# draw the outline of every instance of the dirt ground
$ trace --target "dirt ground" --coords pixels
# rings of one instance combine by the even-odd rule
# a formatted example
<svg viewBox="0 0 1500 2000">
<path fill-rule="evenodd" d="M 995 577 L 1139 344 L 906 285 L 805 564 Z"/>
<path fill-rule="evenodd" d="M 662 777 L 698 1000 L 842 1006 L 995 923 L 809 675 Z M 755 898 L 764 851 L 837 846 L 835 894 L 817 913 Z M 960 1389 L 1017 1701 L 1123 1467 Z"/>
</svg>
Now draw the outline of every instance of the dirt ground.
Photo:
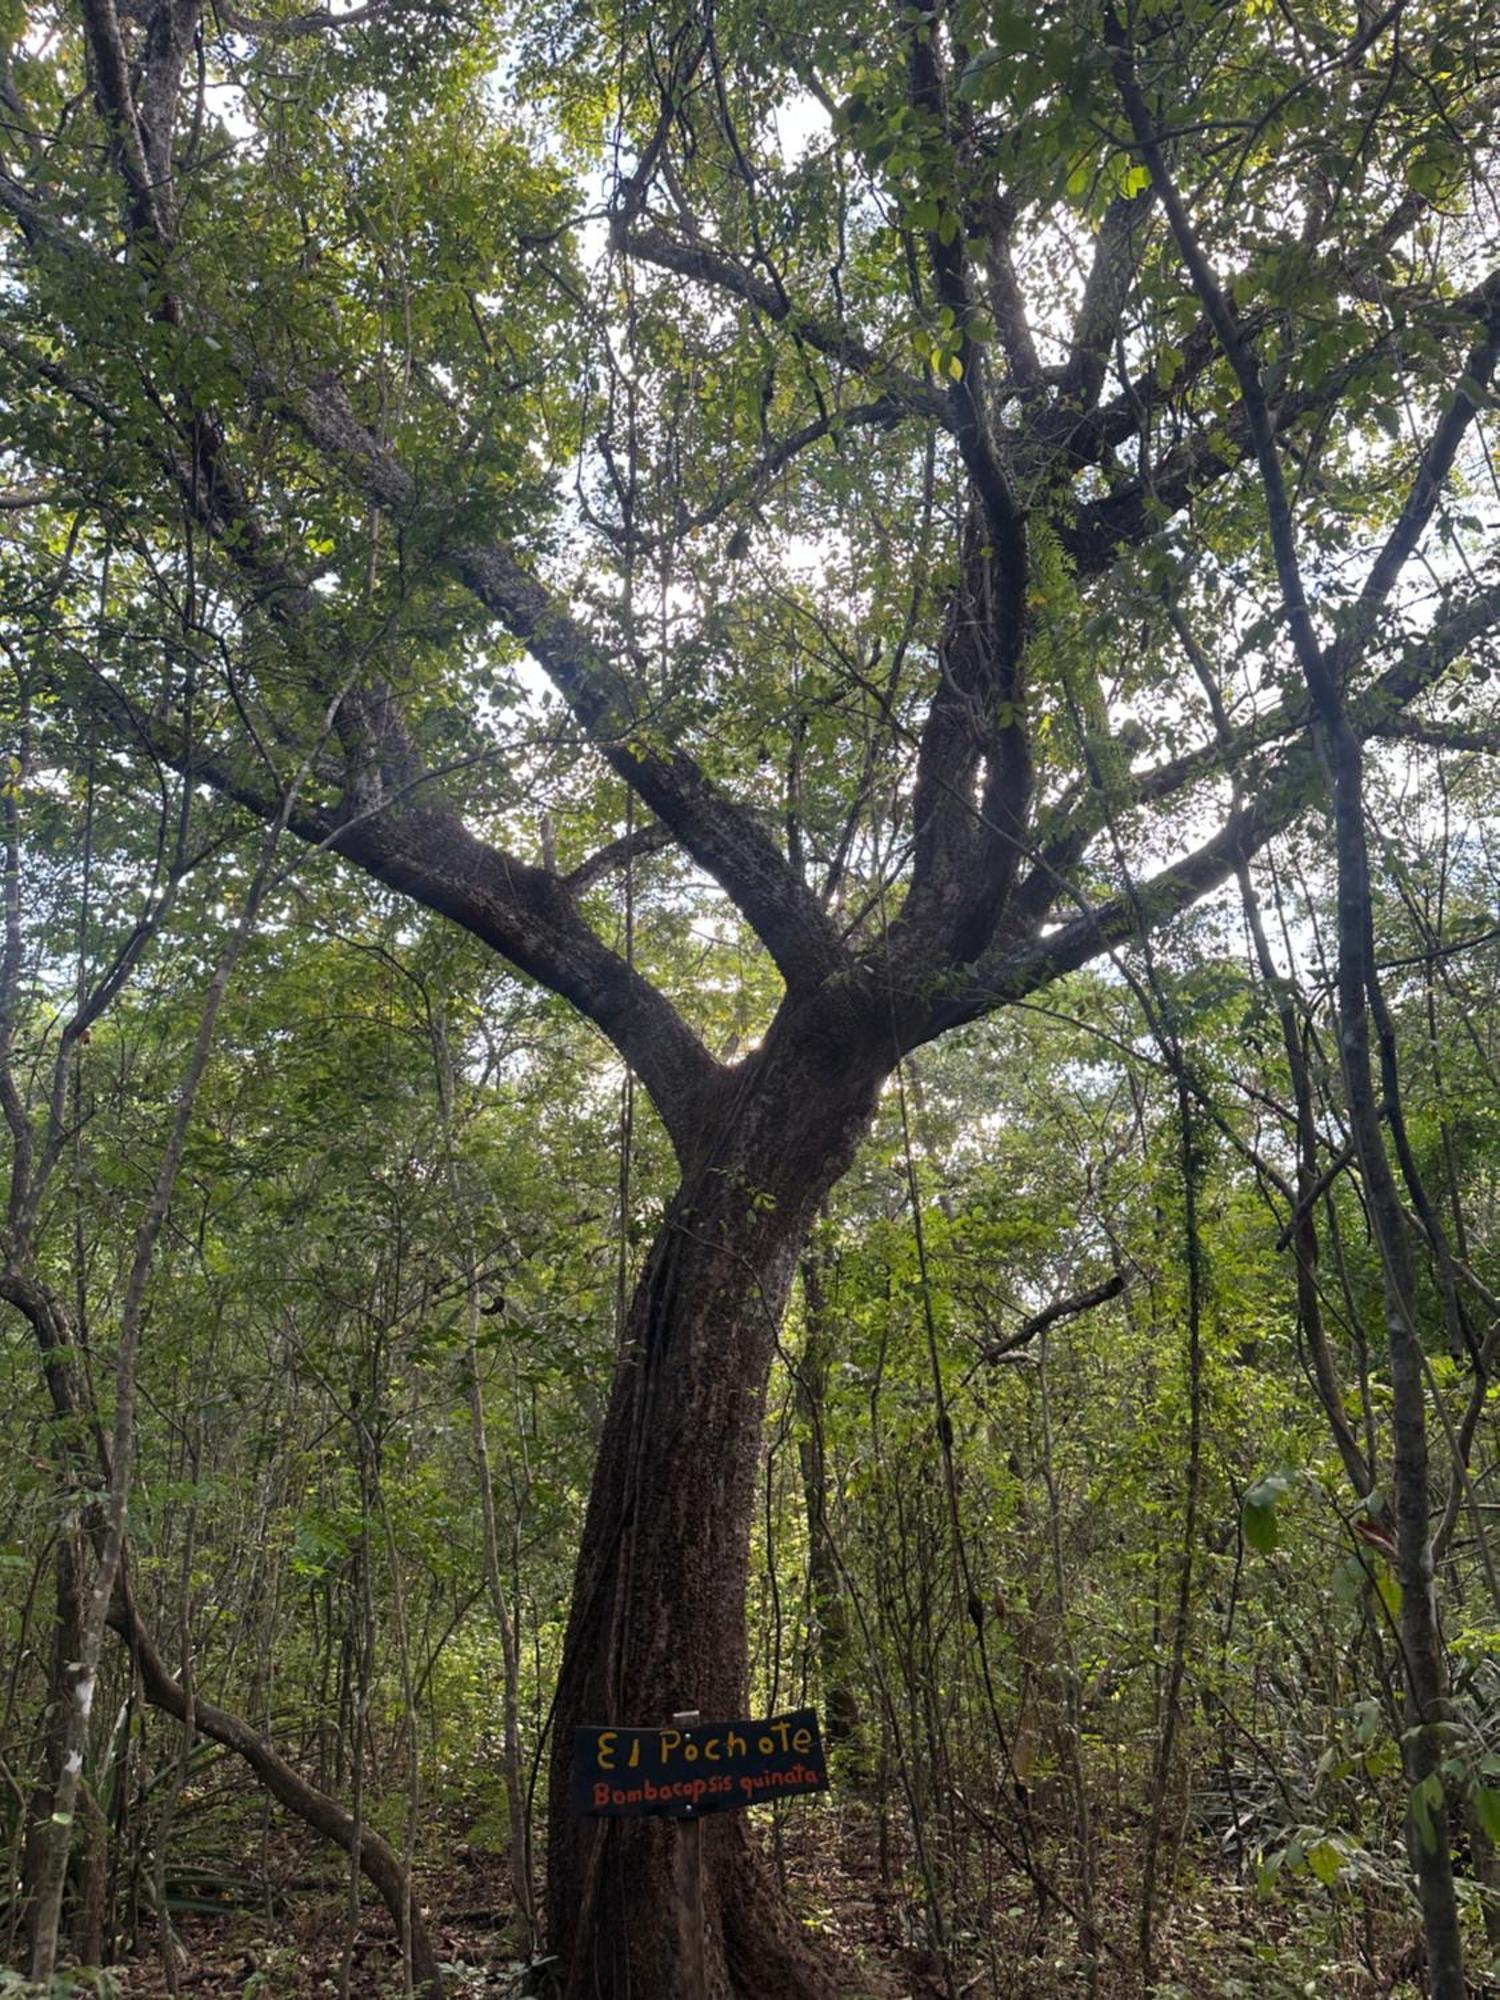
<svg viewBox="0 0 1500 2000">
<path fill-rule="evenodd" d="M 996 1872 L 986 1902 L 948 1936 L 949 1978 L 934 1940 L 925 1934 L 911 1870 L 880 1863 L 877 1831 L 857 1811 L 822 1804 L 812 1811 L 787 1809 L 780 1826 L 766 1828 L 767 1849 L 802 1917 L 836 1945 L 850 1967 L 849 2000 L 1142 2000 L 1137 1954 L 1139 1915 L 1127 1893 L 1112 1905 L 1107 1887 L 1100 1890 L 1097 1913 L 1102 1941 L 1094 1958 L 1084 1949 L 1076 1916 L 1054 1903 L 1044 1912 L 1026 1880 Z M 178 1992 L 195 2000 L 318 2000 L 347 1993 L 354 2000 L 394 2000 L 404 1991 L 399 1948 L 385 1911 L 365 1894 L 355 1920 L 329 1856 L 284 1827 L 273 1838 L 262 1893 L 273 1914 L 235 1902 L 178 1911 Z M 1172 1916 L 1157 1938 L 1153 2000 L 1419 2000 L 1411 1927 L 1393 1922 L 1379 1938 L 1318 1908 L 1315 1929 L 1284 1902 L 1270 1907 L 1233 1879 L 1180 1884 Z M 421 1870 L 418 1893 L 453 2000 L 511 2000 L 546 1991 L 545 1977 L 516 1956 L 510 1932 L 502 1860 L 454 1831 L 442 1865 Z M 169 1993 L 158 1926 L 148 1915 L 100 1994 L 141 1999 Z M 1133 1871 L 1123 1866 L 1100 1876 L 1130 1886 Z M 200 1882 L 195 1903 L 213 1903 Z"/>
</svg>

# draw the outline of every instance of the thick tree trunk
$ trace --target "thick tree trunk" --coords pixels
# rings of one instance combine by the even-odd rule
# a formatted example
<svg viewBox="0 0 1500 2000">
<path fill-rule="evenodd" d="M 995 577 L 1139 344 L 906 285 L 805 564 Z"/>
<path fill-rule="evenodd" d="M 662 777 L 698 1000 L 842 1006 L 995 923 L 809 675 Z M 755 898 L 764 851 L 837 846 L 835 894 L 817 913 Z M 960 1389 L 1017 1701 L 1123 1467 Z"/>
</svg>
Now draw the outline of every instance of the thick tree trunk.
<svg viewBox="0 0 1500 2000">
<path fill-rule="evenodd" d="M 570 1814 L 567 1783 L 574 1726 L 616 1722 L 663 1726 L 684 1708 L 722 1719 L 746 1713 L 748 1553 L 766 1386 L 795 1265 L 822 1197 L 845 1168 L 873 1112 L 884 1055 L 824 997 L 788 1028 L 785 1017 L 738 1078 L 671 1207 L 639 1283 L 614 1384 L 581 1546 L 557 1705 L 549 1838 L 549 1899 L 553 1945 L 565 1962 L 570 2000 L 685 1994 L 687 1945 L 672 1888 L 675 1826 L 666 1820 L 578 1820 Z M 743 1814 L 712 1817 L 703 1824 L 705 1925 L 709 1993 L 765 2000 L 828 2000 L 842 1982 L 802 1935 L 765 1871 Z"/>
</svg>

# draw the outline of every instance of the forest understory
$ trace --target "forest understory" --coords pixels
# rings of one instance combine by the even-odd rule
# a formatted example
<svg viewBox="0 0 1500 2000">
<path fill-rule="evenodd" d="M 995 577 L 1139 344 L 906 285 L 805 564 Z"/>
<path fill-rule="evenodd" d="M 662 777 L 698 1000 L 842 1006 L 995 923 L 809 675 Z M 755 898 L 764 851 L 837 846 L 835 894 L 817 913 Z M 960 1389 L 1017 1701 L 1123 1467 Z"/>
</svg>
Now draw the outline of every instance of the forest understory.
<svg viewBox="0 0 1500 2000">
<path fill-rule="evenodd" d="M 1472 2000 L 1500 1968 L 1500 7 L 1431 0 L 246 0 L 0 0 L 0 2000 L 237 1993 L 247 2000 L 449 2000 L 534 1986 L 551 2000 L 1382 2000 Z M 654 1782 L 605 1783 L 625 1742 L 714 1801 L 688 1840 Z"/>
<path fill-rule="evenodd" d="M 206 1841 L 184 1822 L 188 1851 L 205 1854 L 188 1879 L 166 1878 L 181 1993 L 251 2000 L 308 2000 L 344 1989 L 358 2000 L 398 2000 L 404 1987 L 399 1939 L 387 1914 L 367 1903 L 351 1926 L 345 1882 L 328 1870 L 326 1853 L 288 1827 L 243 1829 L 244 1846 L 232 1845 L 239 1813 L 221 1803 Z M 1158 1994 L 1182 2000 L 1417 2000 L 1425 1991 L 1419 1928 L 1396 1901 L 1382 1913 L 1277 1907 L 1209 1846 L 1183 1851 L 1187 1885 L 1159 1939 Z M 888 1847 L 889 1878 L 881 1878 L 878 1817 L 867 1807 L 820 1802 L 763 1831 L 801 1921 L 835 1945 L 850 1971 L 846 2000 L 946 2000 L 950 1988 L 923 1939 L 923 1918 Z M 1095 1965 L 1081 1945 L 1077 1920 L 1055 1906 L 1040 1914 L 1027 1877 L 996 1872 L 987 1898 L 962 1915 L 955 1990 L 978 2000 L 1135 2000 L 1142 1993 L 1136 1936 L 1139 1829 L 1129 1830 L 1101 1858 L 1100 1945 Z M 504 1857 L 469 1843 L 457 1821 L 428 1830 L 437 1852 L 417 1868 L 417 1884 L 454 2000 L 543 2000 L 551 1990 L 546 1967 L 514 1956 Z M 79 1991 L 158 1997 L 166 1992 L 155 1916 L 138 1910 L 135 1930 L 122 1932 L 109 1981 Z M 1475 1994 L 1500 1991 L 1500 1982 L 1479 1980 Z"/>
</svg>

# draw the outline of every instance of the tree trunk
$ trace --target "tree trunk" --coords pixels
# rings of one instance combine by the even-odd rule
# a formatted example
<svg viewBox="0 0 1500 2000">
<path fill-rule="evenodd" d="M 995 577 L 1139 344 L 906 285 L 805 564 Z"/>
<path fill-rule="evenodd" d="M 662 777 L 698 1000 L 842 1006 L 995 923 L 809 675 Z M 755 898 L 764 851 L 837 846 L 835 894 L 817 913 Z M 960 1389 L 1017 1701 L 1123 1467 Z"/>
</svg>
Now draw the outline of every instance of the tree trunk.
<svg viewBox="0 0 1500 2000">
<path fill-rule="evenodd" d="M 1348 723 L 1338 716 L 1328 731 L 1333 770 L 1337 865 L 1339 1042 L 1350 1128 L 1364 1186 L 1365 1209 L 1381 1260 L 1392 1400 L 1392 1477 L 1401 1600 L 1400 1625 L 1406 1694 L 1405 1763 L 1412 1787 L 1407 1816 L 1408 1849 L 1421 1905 L 1432 2000 L 1462 2000 L 1468 1991 L 1451 1849 L 1452 1806 L 1443 1775 L 1444 1730 L 1451 1720 L 1446 1652 L 1437 1608 L 1432 1550 L 1424 1371 L 1418 1286 L 1405 1213 L 1387 1153 L 1371 1064 L 1370 1011 L 1382 1005 L 1373 945 L 1372 897 L 1364 819 L 1362 751 Z"/>
<path fill-rule="evenodd" d="M 788 1024 L 785 1014 L 737 1078 L 672 1204 L 637 1287 L 615 1378 L 581 1545 L 557 1702 L 549 1834 L 551 1940 L 566 1964 L 569 2000 L 685 1994 L 688 1948 L 673 1891 L 674 1826 L 661 1820 L 589 1820 L 570 1815 L 568 1780 L 574 1727 L 614 1723 L 654 1726 L 691 1707 L 725 1720 L 746 1713 L 748 1556 L 766 1387 L 796 1262 L 823 1196 L 844 1170 L 872 1115 L 886 1056 L 825 991 Z M 752 2000 L 825 2000 L 846 1986 L 804 1937 L 765 1869 L 743 1814 L 714 1815 L 702 1824 L 708 1992 Z"/>
<path fill-rule="evenodd" d="M 825 1261 L 816 1243 L 801 1261 L 806 1331 L 796 1379 L 798 1411 L 806 1427 L 797 1447 L 809 1539 L 809 1582 L 816 1627 L 817 1660 L 825 1704 L 824 1735 L 829 1744 L 849 1743 L 857 1734 L 861 1718 L 859 1697 L 852 1678 L 852 1627 L 835 1545 L 828 1517 L 828 1474 L 824 1421 L 829 1368 L 835 1346 L 824 1278 Z"/>
<path fill-rule="evenodd" d="M 82 1627 L 82 1613 L 76 1548 L 66 1530 L 59 1540 L 55 1555 L 56 1615 L 49 1664 L 48 1695 L 42 1769 L 27 1812 L 22 1894 L 27 1914 L 28 1948 L 34 1948 L 34 1918 L 42 1902 L 45 1875 L 50 1865 L 67 1865 L 67 1854 L 54 1855 L 55 1842 L 49 1838 L 57 1783 L 66 1751 L 66 1716 L 72 1688 L 67 1664 L 78 1657 Z"/>
<path fill-rule="evenodd" d="M 83 1846 L 77 1900 L 72 1933 L 74 1953 L 81 1967 L 98 1967 L 104 1965 L 109 1913 L 110 1865 L 110 1828 L 98 1800 L 86 1785 L 80 1788 Z M 165 1911 L 164 1897 L 160 1907 Z"/>
</svg>

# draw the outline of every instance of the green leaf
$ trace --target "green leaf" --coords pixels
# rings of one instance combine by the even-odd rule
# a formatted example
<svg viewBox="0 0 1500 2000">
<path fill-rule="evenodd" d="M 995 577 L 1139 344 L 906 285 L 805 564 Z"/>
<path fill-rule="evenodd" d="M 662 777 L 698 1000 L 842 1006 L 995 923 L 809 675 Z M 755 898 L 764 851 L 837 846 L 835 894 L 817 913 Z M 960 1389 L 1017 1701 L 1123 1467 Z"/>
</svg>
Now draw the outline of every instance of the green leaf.
<svg viewBox="0 0 1500 2000">
<path fill-rule="evenodd" d="M 1344 1859 L 1342 1851 L 1333 1841 L 1325 1839 L 1316 1843 L 1307 1853 L 1307 1863 L 1315 1878 L 1325 1886 L 1333 1886 L 1343 1869 Z"/>
<path fill-rule="evenodd" d="M 1339 1564 L 1333 1573 L 1332 1586 L 1335 1599 L 1342 1604 L 1351 1605 L 1357 1604 L 1362 1600 L 1366 1582 L 1366 1572 L 1358 1557 L 1351 1555 Z"/>
<path fill-rule="evenodd" d="M 1416 1826 L 1424 1851 L 1430 1854 L 1437 1851 L 1437 1831 L 1432 1814 L 1443 1803 L 1443 1789 L 1440 1777 L 1433 1771 L 1412 1788 L 1409 1800 L 1409 1812 L 1412 1823 Z"/>
<path fill-rule="evenodd" d="M 1394 1775 L 1401 1767 L 1401 1754 L 1399 1746 L 1389 1738 L 1372 1745 L 1363 1755 L 1362 1762 L 1366 1775 L 1374 1782 L 1380 1782 Z"/>
<path fill-rule="evenodd" d="M 1257 1504 L 1247 1496 L 1243 1510 L 1243 1523 L 1245 1539 L 1253 1549 L 1262 1554 L 1271 1554 L 1279 1545 L 1280 1537 L 1274 1502 Z"/>
<path fill-rule="evenodd" d="M 1500 1791 L 1480 1785 L 1475 1787 L 1473 1794 L 1473 1803 L 1475 1814 L 1487 1838 L 1496 1846 L 1500 1846 Z"/>
<path fill-rule="evenodd" d="M 1243 1506 L 1243 1528 L 1246 1541 L 1259 1553 L 1269 1554 L 1279 1546 L 1280 1538 L 1276 1510 L 1277 1502 L 1290 1491 L 1290 1482 L 1285 1474 L 1277 1473 L 1265 1476 L 1246 1491 Z"/>
<path fill-rule="evenodd" d="M 970 58 L 963 71 L 957 89 L 959 101 L 980 104 L 992 102 L 1000 95 L 1004 80 L 1002 71 L 1003 51 L 992 48 L 980 52 Z"/>
</svg>

